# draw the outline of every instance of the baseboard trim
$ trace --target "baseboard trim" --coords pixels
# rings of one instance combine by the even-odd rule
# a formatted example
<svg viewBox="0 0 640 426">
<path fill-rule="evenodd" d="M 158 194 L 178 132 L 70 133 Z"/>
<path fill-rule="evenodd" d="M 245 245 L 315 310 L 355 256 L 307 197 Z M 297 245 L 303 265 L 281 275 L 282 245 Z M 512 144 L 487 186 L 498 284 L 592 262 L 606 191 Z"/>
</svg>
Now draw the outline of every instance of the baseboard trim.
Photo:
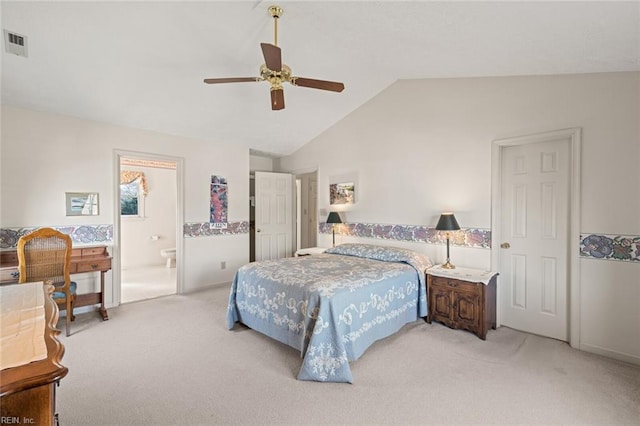
<svg viewBox="0 0 640 426">
<path fill-rule="evenodd" d="M 97 315 L 99 315 L 98 312 L 100 305 L 98 302 L 97 304 L 87 305 L 76 307 L 74 307 L 73 311 L 74 315 L 85 314 L 85 313 L 96 312 Z M 62 317 L 66 317 L 66 310 L 60 310 L 59 315 L 62 319 Z M 108 309 L 110 308 L 107 304 L 106 307 Z"/>
<path fill-rule="evenodd" d="M 582 343 L 580 346 L 581 350 L 592 353 L 615 359 L 633 364 L 640 365 L 640 356 L 633 355 L 604 348 L 595 345 L 591 345 Z"/>
<path fill-rule="evenodd" d="M 197 287 L 192 289 L 189 289 L 180 294 L 184 295 L 187 295 L 192 294 L 217 288 L 227 287 L 230 291 L 232 282 L 230 281 L 226 281 L 224 282 L 214 283 L 202 286 Z"/>
</svg>

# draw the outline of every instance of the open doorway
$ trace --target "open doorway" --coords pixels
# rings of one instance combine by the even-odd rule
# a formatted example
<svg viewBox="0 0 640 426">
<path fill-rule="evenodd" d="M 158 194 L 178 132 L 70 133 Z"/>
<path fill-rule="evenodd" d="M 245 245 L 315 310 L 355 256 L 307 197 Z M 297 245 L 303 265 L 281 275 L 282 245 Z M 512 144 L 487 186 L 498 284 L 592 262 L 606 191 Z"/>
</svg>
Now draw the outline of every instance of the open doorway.
<svg viewBox="0 0 640 426">
<path fill-rule="evenodd" d="M 317 246 L 318 221 L 317 202 L 317 171 L 301 174 L 295 176 L 298 188 L 299 199 L 297 203 L 297 209 L 298 225 L 297 223 L 299 245 L 297 249 L 309 248 Z"/>
<path fill-rule="evenodd" d="M 181 235 L 178 231 L 178 161 L 170 158 L 133 153 L 123 153 L 118 160 L 118 180 L 119 188 L 117 200 L 119 240 L 120 303 L 126 303 L 174 294 L 178 291 L 178 240 Z"/>
</svg>

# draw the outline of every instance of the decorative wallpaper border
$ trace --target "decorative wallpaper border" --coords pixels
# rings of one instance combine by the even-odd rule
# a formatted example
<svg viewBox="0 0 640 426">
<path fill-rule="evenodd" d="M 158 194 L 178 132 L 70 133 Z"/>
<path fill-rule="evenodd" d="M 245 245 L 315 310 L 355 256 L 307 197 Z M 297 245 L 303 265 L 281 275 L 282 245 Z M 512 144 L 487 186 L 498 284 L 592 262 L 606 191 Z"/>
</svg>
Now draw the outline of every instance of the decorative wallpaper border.
<svg viewBox="0 0 640 426">
<path fill-rule="evenodd" d="M 606 260 L 640 262 L 640 236 L 609 235 L 603 234 L 586 234 L 580 236 L 580 254 L 582 257 Z"/>
<path fill-rule="evenodd" d="M 72 240 L 73 244 L 81 245 L 102 244 L 113 244 L 113 224 L 107 225 L 89 225 L 67 226 L 49 226 L 65 234 L 69 234 Z M 239 222 L 229 222 L 227 229 L 210 229 L 209 222 L 199 223 L 185 223 L 183 227 L 184 237 L 200 237 L 222 235 L 232 235 L 249 233 L 249 221 L 241 221 Z M 20 237 L 40 228 L 40 226 L 35 227 L 7 228 L 0 228 L 0 249 L 16 249 L 18 241 Z"/>
<path fill-rule="evenodd" d="M 427 243 L 432 244 L 446 244 L 446 238 L 443 232 L 437 231 L 432 227 L 409 225 L 375 224 L 361 223 L 336 224 L 336 234 L 355 237 Z M 580 257 L 606 260 L 640 262 L 640 236 L 593 234 L 585 234 L 580 236 Z M 491 248 L 491 229 L 466 228 L 451 233 L 450 243 L 454 245 L 473 248 Z M 331 234 L 333 225 L 325 223 L 319 223 L 319 232 L 323 234 Z"/>
<path fill-rule="evenodd" d="M 444 232 L 436 231 L 434 227 L 430 227 L 413 225 L 369 224 L 367 223 L 350 223 L 336 225 L 336 234 L 364 238 L 368 238 L 415 242 L 420 242 L 432 244 L 446 244 L 446 237 Z M 450 233 L 450 244 L 460 246 L 475 248 L 491 248 L 491 230 L 487 229 L 473 228 L 465 228 L 458 231 L 454 231 Z M 332 224 L 320 223 L 319 228 L 320 233 L 327 234 L 332 234 Z"/>
<path fill-rule="evenodd" d="M 74 244 L 81 244 L 85 245 L 92 244 L 113 244 L 113 225 L 90 225 L 68 226 L 49 226 L 65 234 L 69 234 Z M 20 237 L 40 228 L 41 227 L 25 227 L 23 228 L 0 228 L 0 249 L 16 248 Z"/>
<path fill-rule="evenodd" d="M 241 221 L 237 222 L 229 222 L 226 229 L 212 229 L 209 222 L 184 223 L 183 230 L 184 237 L 194 238 L 195 237 L 202 237 L 224 235 L 235 235 L 249 233 L 249 221 Z"/>
<path fill-rule="evenodd" d="M 445 234 L 430 227 L 411 225 L 403 225 L 351 223 L 336 225 L 336 234 L 355 237 L 439 244 L 446 244 Z M 580 234 L 580 257 L 616 261 L 640 262 L 640 236 L 597 234 Z M 113 224 L 101 225 L 51 226 L 57 230 L 70 235 L 74 244 L 88 245 L 93 244 L 113 244 Z M 228 235 L 235 235 L 249 233 L 249 221 L 229 222 L 227 229 L 211 229 L 209 222 L 185 223 L 183 227 L 184 236 L 188 238 Z M 451 232 L 451 245 L 475 248 L 491 249 L 491 229 L 465 228 L 459 231 Z M 15 249 L 20 237 L 40 227 L 23 227 L 21 228 L 0 228 L 0 249 Z M 332 224 L 319 223 L 319 232 L 323 234 L 331 234 Z"/>
</svg>

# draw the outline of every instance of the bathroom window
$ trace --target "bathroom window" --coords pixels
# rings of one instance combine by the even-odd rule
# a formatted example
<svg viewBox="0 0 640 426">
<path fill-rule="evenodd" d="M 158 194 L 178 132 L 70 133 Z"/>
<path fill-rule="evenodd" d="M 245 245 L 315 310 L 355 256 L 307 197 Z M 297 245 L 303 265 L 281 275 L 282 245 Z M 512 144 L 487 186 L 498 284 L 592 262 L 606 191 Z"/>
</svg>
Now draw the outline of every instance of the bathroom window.
<svg viewBox="0 0 640 426">
<path fill-rule="evenodd" d="M 146 195 L 146 183 L 142 172 L 121 171 L 120 188 L 120 204 L 121 216 L 126 217 L 135 217 L 144 218 L 144 199 Z"/>
</svg>

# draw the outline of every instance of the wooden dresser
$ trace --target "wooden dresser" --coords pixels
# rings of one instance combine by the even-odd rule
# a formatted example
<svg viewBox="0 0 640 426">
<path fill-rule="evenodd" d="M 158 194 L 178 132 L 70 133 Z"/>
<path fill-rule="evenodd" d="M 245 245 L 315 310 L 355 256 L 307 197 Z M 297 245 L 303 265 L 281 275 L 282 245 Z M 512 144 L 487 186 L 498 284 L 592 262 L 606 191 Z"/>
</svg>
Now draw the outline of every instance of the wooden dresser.
<svg viewBox="0 0 640 426">
<path fill-rule="evenodd" d="M 58 308 L 52 297 L 53 285 L 44 285 L 43 290 L 45 294 L 45 333 L 44 337 L 47 349 L 47 358 L 19 366 L 0 370 L 0 414 L 3 424 L 58 425 L 55 401 L 57 384 L 68 373 L 68 369 L 60 364 L 65 348 L 56 336 L 61 332 L 55 328 L 58 318 Z"/>
<path fill-rule="evenodd" d="M 100 304 L 100 314 L 103 320 L 109 319 L 104 299 L 105 275 L 111 268 L 111 258 L 108 251 L 107 246 L 103 245 L 98 246 L 84 247 L 77 247 L 72 249 L 70 269 L 70 274 L 75 274 L 93 272 L 100 272 L 100 292 L 96 293 L 80 294 L 77 295 L 75 307 L 88 306 Z M 0 252 L 0 284 L 15 283 L 18 281 L 18 260 L 17 251 L 15 250 L 4 250 Z"/>
</svg>

